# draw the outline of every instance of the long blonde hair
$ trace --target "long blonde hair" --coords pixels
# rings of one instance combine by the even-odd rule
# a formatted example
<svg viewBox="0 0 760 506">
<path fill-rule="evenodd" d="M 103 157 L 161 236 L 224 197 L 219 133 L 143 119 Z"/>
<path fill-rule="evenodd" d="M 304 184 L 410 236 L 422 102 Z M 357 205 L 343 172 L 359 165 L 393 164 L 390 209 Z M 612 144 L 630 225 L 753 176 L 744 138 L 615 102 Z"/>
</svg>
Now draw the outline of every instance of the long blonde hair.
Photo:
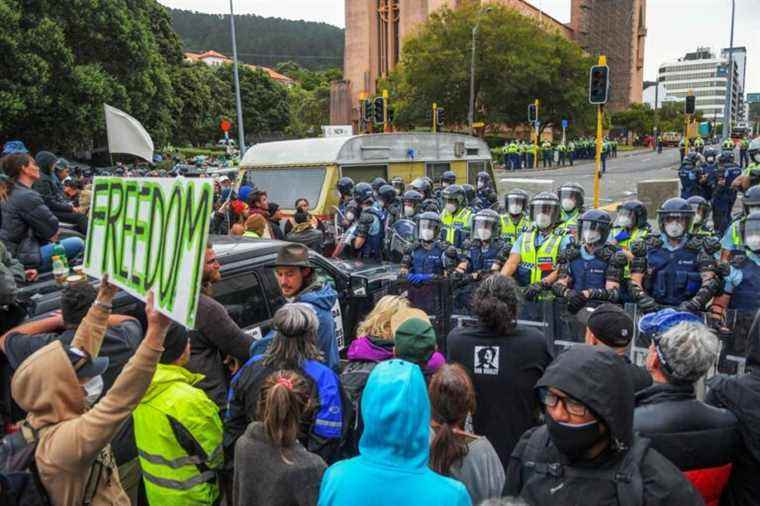
<svg viewBox="0 0 760 506">
<path fill-rule="evenodd" d="M 402 296 L 386 295 L 379 300 L 374 308 L 360 324 L 357 329 L 357 336 L 370 336 L 387 340 L 393 340 L 393 335 L 391 331 L 391 320 L 393 315 L 402 310 L 410 307 L 409 300 Z"/>
</svg>

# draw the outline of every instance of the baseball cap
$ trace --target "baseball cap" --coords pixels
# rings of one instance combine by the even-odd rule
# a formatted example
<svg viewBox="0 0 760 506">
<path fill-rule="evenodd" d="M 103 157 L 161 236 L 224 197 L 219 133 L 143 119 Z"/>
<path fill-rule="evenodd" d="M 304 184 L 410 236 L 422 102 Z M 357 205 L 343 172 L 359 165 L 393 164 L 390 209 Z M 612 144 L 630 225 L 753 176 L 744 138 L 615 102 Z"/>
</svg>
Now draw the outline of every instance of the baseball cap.
<svg viewBox="0 0 760 506">
<path fill-rule="evenodd" d="M 425 365 L 430 359 L 435 351 L 436 345 L 436 334 L 430 322 L 426 319 L 412 317 L 404 321 L 395 329 L 394 336 L 394 343 L 395 355 L 399 358 L 416 364 Z"/>
<path fill-rule="evenodd" d="M 164 350 L 160 358 L 160 363 L 165 364 L 170 364 L 176 361 L 184 352 L 187 346 L 189 339 L 189 333 L 185 327 L 173 322 L 166 334 L 164 342 Z"/>
<path fill-rule="evenodd" d="M 597 307 L 587 307 L 578 312 L 577 318 L 583 325 L 587 326 L 598 340 L 611 347 L 623 347 L 628 345 L 633 337 L 634 333 L 634 328 L 633 321 L 630 316 L 623 311 L 623 309 L 616 305 L 607 303 Z"/>
</svg>

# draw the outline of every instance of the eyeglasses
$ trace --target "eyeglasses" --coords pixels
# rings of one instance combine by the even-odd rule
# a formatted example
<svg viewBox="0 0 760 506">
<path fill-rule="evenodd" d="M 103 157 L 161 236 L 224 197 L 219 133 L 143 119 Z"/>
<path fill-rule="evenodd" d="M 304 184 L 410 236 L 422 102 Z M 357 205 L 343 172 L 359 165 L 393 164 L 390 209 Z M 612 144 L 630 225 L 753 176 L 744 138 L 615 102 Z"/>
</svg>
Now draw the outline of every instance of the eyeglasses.
<svg viewBox="0 0 760 506">
<path fill-rule="evenodd" d="M 582 403 L 570 397 L 561 397 L 553 393 L 547 389 L 542 392 L 542 401 L 545 406 L 555 408 L 560 401 L 564 408 L 569 414 L 580 417 L 588 415 L 588 408 Z"/>
</svg>

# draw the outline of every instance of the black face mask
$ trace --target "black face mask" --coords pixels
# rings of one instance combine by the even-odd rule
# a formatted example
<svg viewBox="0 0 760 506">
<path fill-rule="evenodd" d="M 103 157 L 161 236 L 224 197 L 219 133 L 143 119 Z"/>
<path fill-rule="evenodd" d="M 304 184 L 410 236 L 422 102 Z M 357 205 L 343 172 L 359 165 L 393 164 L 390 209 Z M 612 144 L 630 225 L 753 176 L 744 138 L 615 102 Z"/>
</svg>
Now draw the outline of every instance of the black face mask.
<svg viewBox="0 0 760 506">
<path fill-rule="evenodd" d="M 576 426 L 564 424 L 556 421 L 547 413 L 546 419 L 547 427 L 552 441 L 560 452 L 567 456 L 571 460 L 578 460 L 598 441 L 603 437 L 600 433 L 600 426 L 598 421 L 593 422 Z"/>
</svg>

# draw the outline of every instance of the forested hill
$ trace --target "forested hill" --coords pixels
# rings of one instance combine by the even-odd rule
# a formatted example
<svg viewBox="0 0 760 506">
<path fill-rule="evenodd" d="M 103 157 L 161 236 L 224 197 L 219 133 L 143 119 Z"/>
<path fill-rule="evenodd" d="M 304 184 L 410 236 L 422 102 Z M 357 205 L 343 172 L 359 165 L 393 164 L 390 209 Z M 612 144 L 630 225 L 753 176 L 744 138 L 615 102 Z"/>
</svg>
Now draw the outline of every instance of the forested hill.
<svg viewBox="0 0 760 506">
<path fill-rule="evenodd" d="M 236 24 L 239 58 L 246 63 L 273 66 L 278 62 L 294 61 L 305 67 L 312 68 L 342 67 L 342 62 L 344 47 L 344 33 L 343 29 L 324 23 L 261 17 L 256 15 L 236 15 Z M 229 17 L 221 15 L 206 14 L 183 10 L 168 9 L 175 30 L 181 38 L 184 50 L 198 52 L 206 50 L 214 50 L 232 56 L 229 26 Z"/>
</svg>

